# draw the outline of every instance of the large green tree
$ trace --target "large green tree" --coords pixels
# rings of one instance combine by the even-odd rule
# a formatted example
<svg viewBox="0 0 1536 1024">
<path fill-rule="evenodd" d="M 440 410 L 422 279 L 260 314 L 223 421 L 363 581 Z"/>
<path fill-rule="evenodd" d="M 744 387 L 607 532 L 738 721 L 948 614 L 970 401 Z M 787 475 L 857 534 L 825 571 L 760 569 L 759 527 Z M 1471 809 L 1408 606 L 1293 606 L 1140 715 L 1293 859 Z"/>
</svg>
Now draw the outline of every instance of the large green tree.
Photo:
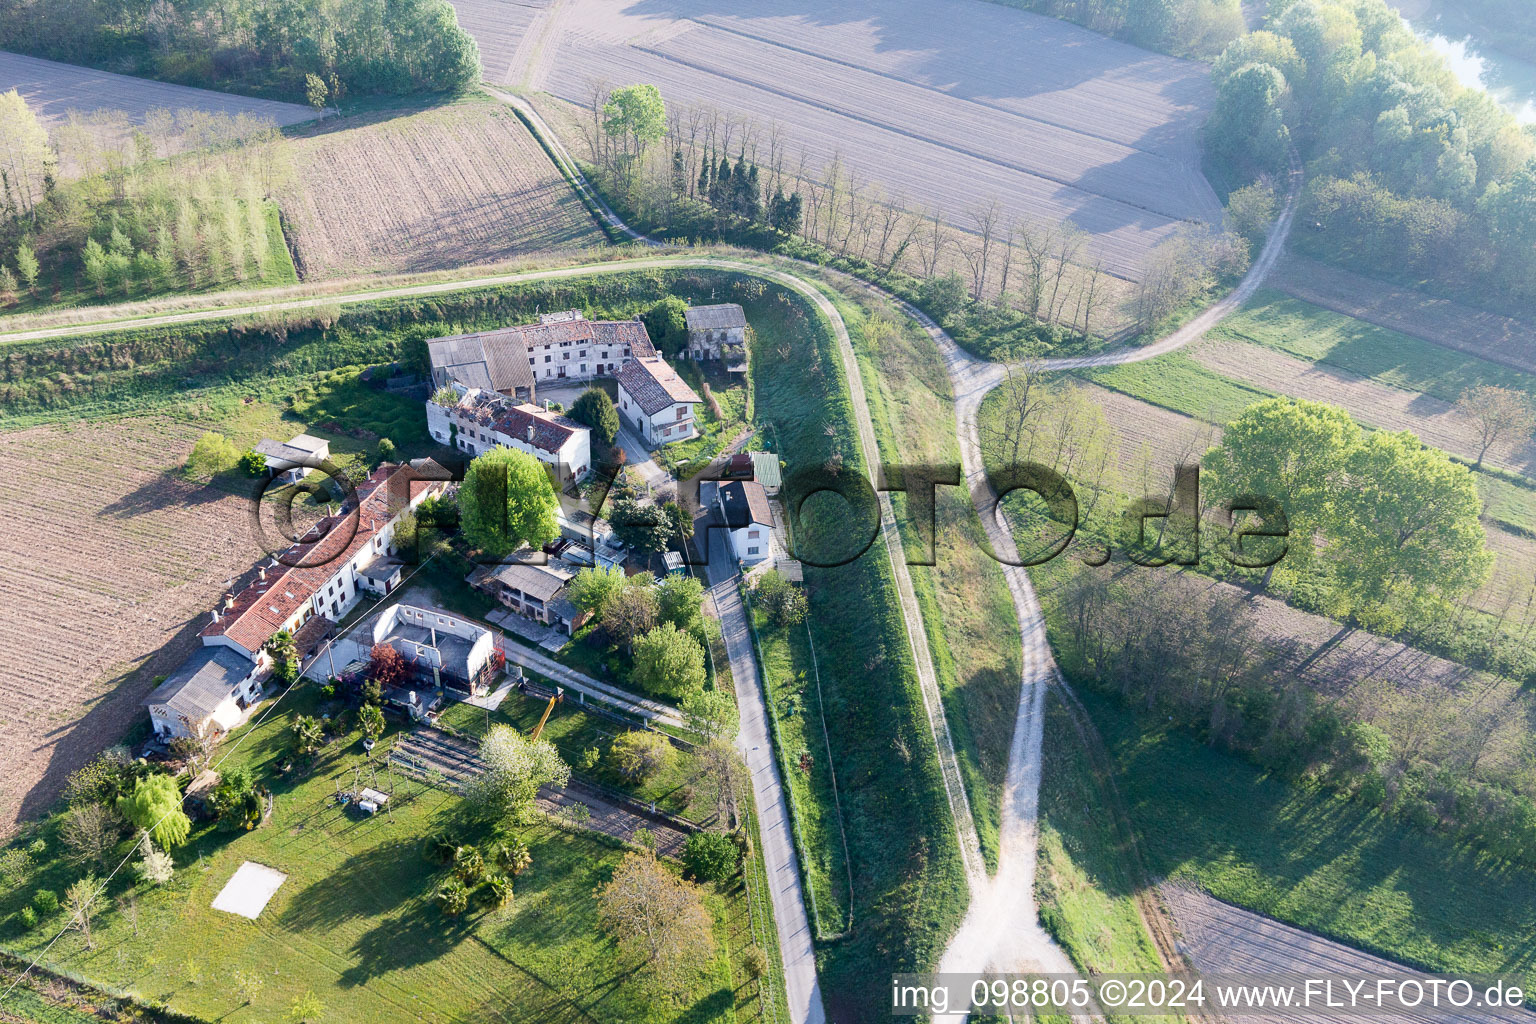
<svg viewBox="0 0 1536 1024">
<path fill-rule="evenodd" d="M 1226 427 L 1220 444 L 1209 451 L 1204 458 L 1202 484 L 1206 497 L 1218 504 L 1240 496 L 1261 496 L 1278 502 L 1287 519 L 1290 535 L 1287 564 L 1301 566 L 1310 562 L 1314 541 L 1323 527 L 1350 452 L 1360 439 L 1360 428 L 1343 409 L 1316 402 L 1277 397 L 1252 405 Z"/>
<path fill-rule="evenodd" d="M 644 691 L 675 699 L 682 698 L 703 689 L 707 678 L 704 651 L 696 639 L 669 622 L 664 622 L 635 641 L 632 678 L 636 686 Z"/>
<path fill-rule="evenodd" d="M 1345 485 L 1340 488 L 1325 530 L 1328 557 L 1345 611 L 1367 626 L 1391 631 L 1433 609 L 1438 602 L 1467 593 L 1485 581 L 1493 561 L 1480 520 L 1482 502 L 1471 472 L 1438 450 L 1426 448 L 1412 432 L 1373 432 L 1354 448 L 1347 461 Z"/>
<path fill-rule="evenodd" d="M 594 566 L 581 569 L 568 584 L 568 598 L 578 609 L 600 617 L 611 598 L 625 589 L 629 582 L 621 567 L 615 566 L 608 567 Z"/>
<path fill-rule="evenodd" d="M 662 139 L 666 131 L 666 109 L 660 93 L 656 86 L 648 84 L 635 84 L 613 90 L 603 106 L 604 132 L 611 138 L 623 140 L 627 155 L 640 156 L 648 146 Z"/>
<path fill-rule="evenodd" d="M 1216 102 L 1206 129 L 1208 142 L 1215 155 L 1240 165 L 1247 162 L 1265 171 L 1277 172 L 1284 166 L 1290 137 L 1281 108 L 1287 85 L 1283 73 L 1271 65 L 1254 63 L 1245 66 L 1231 74 L 1218 89 Z"/>
<path fill-rule="evenodd" d="M 545 465 L 531 455 L 508 448 L 497 448 L 474 459 L 470 464 L 458 492 L 461 532 L 470 545 L 494 557 L 507 556 L 524 544 L 536 550 L 559 537 L 557 496 Z"/>
<path fill-rule="evenodd" d="M 466 795 L 482 809 L 498 815 L 522 815 L 532 804 L 541 786 L 564 787 L 568 781 L 570 770 L 548 740 L 534 741 L 505 725 L 494 725 L 481 742 L 480 756 L 484 766 L 484 772 L 469 784 Z"/>
<path fill-rule="evenodd" d="M 191 822 L 181 808 L 182 795 L 173 778 L 162 773 L 138 778 L 132 793 L 119 798 L 117 805 L 118 812 L 136 827 L 148 831 L 155 842 L 164 849 L 172 849 L 185 843 L 190 833 Z"/>
<path fill-rule="evenodd" d="M 673 523 L 662 507 L 654 504 L 645 504 L 629 499 L 620 499 L 614 502 L 609 514 L 609 520 L 615 536 L 622 542 L 648 554 L 663 551 L 674 537 Z"/>
</svg>

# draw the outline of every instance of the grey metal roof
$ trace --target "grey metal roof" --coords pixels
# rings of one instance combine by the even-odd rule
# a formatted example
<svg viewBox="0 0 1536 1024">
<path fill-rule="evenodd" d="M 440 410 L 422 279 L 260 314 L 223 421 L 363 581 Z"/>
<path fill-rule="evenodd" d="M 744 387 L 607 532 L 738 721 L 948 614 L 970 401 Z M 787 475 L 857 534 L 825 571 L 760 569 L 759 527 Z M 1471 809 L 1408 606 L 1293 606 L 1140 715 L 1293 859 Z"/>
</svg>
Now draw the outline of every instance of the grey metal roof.
<svg viewBox="0 0 1536 1024">
<path fill-rule="evenodd" d="M 517 589 L 527 596 L 546 602 L 556 597 L 565 587 L 575 573 L 552 562 L 543 566 L 524 563 L 504 563 L 479 567 L 471 573 L 467 579 L 473 586 L 483 587 L 492 581 Z"/>
<path fill-rule="evenodd" d="M 228 648 L 204 646 L 184 661 L 145 700 L 145 705 L 163 705 L 197 723 L 212 715 L 222 701 L 230 697 L 233 690 L 252 670 L 252 663 Z"/>
<path fill-rule="evenodd" d="M 403 563 L 396 559 L 385 556 L 377 558 L 364 567 L 358 570 L 358 575 L 379 583 L 386 583 L 401 571 Z"/>
<path fill-rule="evenodd" d="M 747 324 L 743 309 L 739 304 L 729 303 L 723 304 L 689 307 L 685 313 L 685 321 L 689 330 L 712 330 L 745 328 Z"/>
<path fill-rule="evenodd" d="M 534 377 L 523 335 L 518 328 L 506 328 L 497 331 L 451 336 L 428 341 L 429 356 L 434 372 L 442 370 L 449 379 L 473 388 L 503 392 L 512 392 L 519 388 L 534 387 Z"/>
</svg>

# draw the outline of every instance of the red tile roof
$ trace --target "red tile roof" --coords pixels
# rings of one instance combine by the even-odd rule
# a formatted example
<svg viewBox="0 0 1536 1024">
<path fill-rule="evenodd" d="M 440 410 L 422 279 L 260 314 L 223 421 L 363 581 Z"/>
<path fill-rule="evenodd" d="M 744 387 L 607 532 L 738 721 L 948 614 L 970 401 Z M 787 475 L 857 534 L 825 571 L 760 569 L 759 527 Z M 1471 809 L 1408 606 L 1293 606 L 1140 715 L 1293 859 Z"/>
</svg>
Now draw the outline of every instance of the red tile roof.
<svg viewBox="0 0 1536 1024">
<path fill-rule="evenodd" d="M 536 405 L 522 404 L 510 408 L 495 420 L 493 429 L 505 435 L 551 453 L 556 453 L 581 426 Z"/>
<path fill-rule="evenodd" d="M 408 507 L 413 496 L 444 485 L 408 465 L 381 464 L 356 490 L 356 501 L 345 504 L 340 512 L 321 521 L 301 540 L 277 556 L 278 565 L 266 567 L 266 579 L 253 582 L 234 596 L 232 606 L 219 610 L 220 619 L 203 628 L 201 637 L 223 636 L 255 654 L 292 615 L 326 585 L 347 560 L 363 548 L 388 521 Z"/>
<path fill-rule="evenodd" d="M 641 357 L 624 366 L 618 374 L 618 382 L 647 415 L 653 415 L 674 404 L 697 404 L 703 401 L 684 380 L 660 357 Z"/>
</svg>

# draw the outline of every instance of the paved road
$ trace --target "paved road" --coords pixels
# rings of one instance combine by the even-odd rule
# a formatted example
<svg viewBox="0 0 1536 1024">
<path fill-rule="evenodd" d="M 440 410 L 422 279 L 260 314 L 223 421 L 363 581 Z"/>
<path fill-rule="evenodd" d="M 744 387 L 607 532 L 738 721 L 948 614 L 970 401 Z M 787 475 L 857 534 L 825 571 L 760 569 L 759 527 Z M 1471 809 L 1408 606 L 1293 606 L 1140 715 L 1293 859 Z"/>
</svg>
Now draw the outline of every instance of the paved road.
<svg viewBox="0 0 1536 1024">
<path fill-rule="evenodd" d="M 636 434 L 628 426 L 622 426 L 617 437 L 618 446 L 625 452 L 626 467 L 633 470 L 651 489 L 651 494 L 659 500 L 676 496 L 676 482 L 668 472 L 654 460 L 651 453 Z"/>
<path fill-rule="evenodd" d="M 784 968 L 791 1021 L 824 1024 L 825 1018 L 816 972 L 813 936 L 806 913 L 799 866 L 790 827 L 789 812 L 770 737 L 763 685 L 753 651 L 750 630 L 737 582 L 739 578 L 724 530 L 709 530 L 708 597 L 721 626 L 736 693 L 740 723 L 737 744 L 751 775 L 759 819 L 761 843 Z"/>
</svg>

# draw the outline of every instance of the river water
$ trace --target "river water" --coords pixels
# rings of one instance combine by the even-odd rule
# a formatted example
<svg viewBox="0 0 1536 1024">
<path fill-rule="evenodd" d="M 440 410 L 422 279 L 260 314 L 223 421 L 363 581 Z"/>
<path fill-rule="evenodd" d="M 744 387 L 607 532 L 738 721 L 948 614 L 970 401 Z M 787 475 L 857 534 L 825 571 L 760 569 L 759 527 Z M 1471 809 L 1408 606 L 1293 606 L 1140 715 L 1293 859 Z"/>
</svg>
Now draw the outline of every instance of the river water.
<svg viewBox="0 0 1536 1024">
<path fill-rule="evenodd" d="M 1536 124 L 1536 57 L 1527 58 L 1493 47 L 1478 39 L 1475 26 L 1458 18 L 1454 3 L 1407 0 L 1401 5 L 1409 24 L 1417 34 L 1446 59 L 1459 80 L 1465 84 L 1485 89 L 1523 124 Z"/>
</svg>

